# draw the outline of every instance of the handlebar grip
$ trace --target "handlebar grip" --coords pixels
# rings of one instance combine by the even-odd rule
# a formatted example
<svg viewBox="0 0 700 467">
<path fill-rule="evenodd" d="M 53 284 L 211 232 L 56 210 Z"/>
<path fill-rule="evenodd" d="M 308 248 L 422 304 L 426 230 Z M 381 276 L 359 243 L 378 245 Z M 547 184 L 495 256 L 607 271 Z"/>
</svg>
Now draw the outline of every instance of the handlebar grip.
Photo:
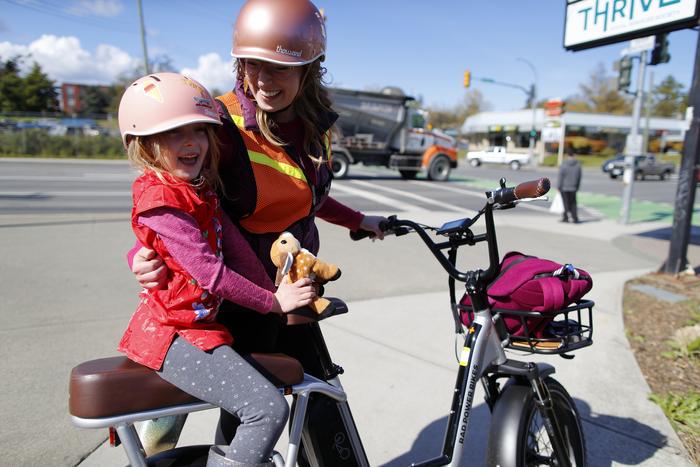
<svg viewBox="0 0 700 467">
<path fill-rule="evenodd" d="M 502 188 L 491 193 L 491 197 L 494 204 L 509 204 L 517 200 L 527 198 L 534 198 L 542 196 L 548 192 L 550 188 L 550 182 L 548 178 L 544 177 L 539 179 L 521 183 L 515 187 L 507 188 Z"/>
<path fill-rule="evenodd" d="M 360 229 L 356 231 L 350 231 L 349 235 L 352 240 L 357 241 L 367 237 L 374 236 L 374 232 L 362 229 Z"/>
<path fill-rule="evenodd" d="M 349 235 L 351 239 L 357 241 L 367 237 L 371 238 L 375 236 L 375 233 L 371 231 L 363 229 L 359 229 L 355 231 L 350 231 Z M 389 231 L 391 227 L 389 221 L 382 221 L 379 223 L 379 227 L 383 232 Z"/>
<path fill-rule="evenodd" d="M 548 178 L 544 177 L 539 179 L 522 183 L 516 186 L 514 191 L 515 193 L 516 199 L 531 198 L 536 198 L 544 195 L 550 190 L 550 181 Z"/>
</svg>

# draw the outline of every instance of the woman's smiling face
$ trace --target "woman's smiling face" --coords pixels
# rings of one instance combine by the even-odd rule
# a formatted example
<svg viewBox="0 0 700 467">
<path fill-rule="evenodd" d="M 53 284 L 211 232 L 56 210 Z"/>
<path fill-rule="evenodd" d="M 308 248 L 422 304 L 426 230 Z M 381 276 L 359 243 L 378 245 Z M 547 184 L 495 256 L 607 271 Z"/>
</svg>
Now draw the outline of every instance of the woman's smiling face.
<svg viewBox="0 0 700 467">
<path fill-rule="evenodd" d="M 258 107 L 265 112 L 273 113 L 285 110 L 276 116 L 277 121 L 288 121 L 295 117 L 290 107 L 298 93 L 301 81 L 303 67 L 297 66 L 286 66 L 253 59 L 245 59 L 244 66 L 246 80 Z"/>
</svg>

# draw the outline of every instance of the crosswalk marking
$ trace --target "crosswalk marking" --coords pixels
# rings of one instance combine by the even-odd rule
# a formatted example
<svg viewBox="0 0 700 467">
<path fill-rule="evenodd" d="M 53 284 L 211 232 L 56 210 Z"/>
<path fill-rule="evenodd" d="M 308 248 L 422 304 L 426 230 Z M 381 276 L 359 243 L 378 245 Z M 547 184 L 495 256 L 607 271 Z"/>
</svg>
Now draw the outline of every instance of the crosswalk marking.
<svg viewBox="0 0 700 467">
<path fill-rule="evenodd" d="M 405 190 L 401 190 L 380 185 L 379 184 L 356 180 L 352 180 L 351 183 L 358 185 L 364 186 L 370 189 L 384 191 L 397 194 L 404 198 L 411 198 L 422 202 L 423 203 L 440 207 L 444 211 L 448 211 L 464 213 L 465 209 L 448 204 L 443 201 L 439 201 L 416 194 L 408 192 Z"/>
<path fill-rule="evenodd" d="M 338 191 L 350 194 L 371 200 L 378 203 L 392 207 L 394 209 L 409 211 L 429 211 L 425 209 L 411 204 L 405 203 L 399 200 L 361 189 L 351 187 L 343 183 L 339 183 L 336 181 L 332 186 L 332 191 Z M 376 185 L 372 185 L 373 189 Z"/>
<path fill-rule="evenodd" d="M 414 184 L 424 185 L 430 183 L 431 187 L 453 192 L 461 193 L 469 196 L 481 198 L 486 201 L 485 191 L 473 191 L 469 189 L 456 187 L 444 184 L 439 184 L 434 182 L 412 181 L 410 182 Z M 522 207 L 541 212 L 549 212 L 549 207 L 541 205 L 546 202 L 544 201 L 538 201 L 540 205 L 536 205 L 529 203 L 520 203 L 517 207 Z"/>
</svg>

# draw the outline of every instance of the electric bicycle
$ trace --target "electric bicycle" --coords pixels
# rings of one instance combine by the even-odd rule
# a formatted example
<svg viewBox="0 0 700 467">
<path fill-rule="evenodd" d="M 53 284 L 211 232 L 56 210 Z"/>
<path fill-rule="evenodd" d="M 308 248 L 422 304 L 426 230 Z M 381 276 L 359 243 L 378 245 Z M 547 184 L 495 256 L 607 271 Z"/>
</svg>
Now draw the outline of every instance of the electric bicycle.
<svg viewBox="0 0 700 467">
<path fill-rule="evenodd" d="M 494 211 L 516 207 L 518 203 L 543 196 L 549 190 L 549 180 L 545 178 L 508 188 L 502 178 L 500 188 L 486 193 L 487 202 L 475 218 L 448 222 L 438 229 L 391 216 L 383 228 L 388 234 L 403 235 L 413 232 L 417 233 L 447 273 L 456 334 L 462 343 L 458 353 L 459 366 L 441 456 L 412 464 L 416 466 L 460 466 L 477 382 L 483 385 L 487 404 L 492 413 L 486 463 L 490 466 L 531 466 L 535 465 L 586 466 L 585 442 L 579 414 L 571 397 L 561 384 L 550 376 L 556 371 L 552 365 L 511 360 L 506 355 L 506 349 L 538 354 L 557 354 L 565 358 L 572 358 L 571 352 L 592 344 L 592 301 L 582 301 L 547 315 L 553 323 L 558 323 L 556 334 L 539 337 L 528 330 L 528 318 L 543 316 L 537 312 L 490 309 L 486 293 L 488 286 L 499 274 L 499 256 L 493 216 Z M 74 368 L 71 375 L 69 408 L 74 425 L 83 428 L 109 428 L 111 445 L 122 445 L 132 466 L 177 466 L 205 464 L 210 445 L 178 447 L 147 458 L 134 426 L 136 422 L 208 409 L 215 406 L 197 400 L 161 379 L 154 371 L 120 356 L 85 362 Z M 370 466 L 339 378 L 342 368 L 332 362 L 313 312 L 303 309 L 288 315 L 288 324 L 311 323 L 317 354 L 324 369 L 324 381 L 305 374 L 298 360 L 282 354 L 250 354 L 249 361 L 294 401 L 286 457 L 274 451 L 272 459 L 277 467 L 300 465 L 335 467 L 341 465 Z M 338 405 L 345 429 L 327 432 L 335 460 L 329 460 L 323 446 L 314 437 L 308 422 L 309 399 L 321 396 Z M 486 241 L 490 266 L 485 270 L 460 271 L 456 268 L 457 250 L 463 246 L 472 246 Z M 522 321 L 525 335 L 511 336 L 503 324 L 502 315 L 517 315 Z M 455 281 L 464 282 L 472 302 L 468 310 L 455 299 Z M 470 228 L 483 216 L 486 233 L 474 234 Z M 331 299 L 336 307 L 332 316 L 348 312 L 342 300 Z M 473 320 L 468 327 L 461 322 L 460 312 L 473 311 Z M 361 231 L 350 235 L 356 240 L 370 233 Z M 428 231 L 433 231 L 440 241 L 433 240 Z"/>
</svg>

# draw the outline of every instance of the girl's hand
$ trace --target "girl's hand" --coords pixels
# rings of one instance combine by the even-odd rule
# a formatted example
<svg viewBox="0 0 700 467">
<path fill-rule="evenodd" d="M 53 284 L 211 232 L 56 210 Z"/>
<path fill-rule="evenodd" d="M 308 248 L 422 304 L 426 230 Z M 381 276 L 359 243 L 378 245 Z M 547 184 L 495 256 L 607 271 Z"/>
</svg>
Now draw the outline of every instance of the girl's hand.
<svg viewBox="0 0 700 467">
<path fill-rule="evenodd" d="M 295 309 L 309 304 L 316 296 L 316 292 L 311 279 L 307 278 L 300 279 L 293 283 L 289 283 L 289 277 L 285 276 L 282 280 L 275 294 L 275 303 L 271 311 L 275 313 L 286 313 Z"/>
<path fill-rule="evenodd" d="M 158 289 L 164 287 L 167 277 L 167 269 L 163 262 L 162 258 L 158 256 L 154 250 L 143 247 L 134 255 L 132 266 L 132 271 L 136 277 L 136 279 L 141 286 L 148 289 Z"/>
<path fill-rule="evenodd" d="M 384 232 L 380 227 L 380 223 L 388 220 L 382 216 L 373 216 L 365 215 L 362 220 L 360 224 L 360 229 L 361 229 L 373 232 L 375 235 L 374 239 L 384 240 Z"/>
</svg>

